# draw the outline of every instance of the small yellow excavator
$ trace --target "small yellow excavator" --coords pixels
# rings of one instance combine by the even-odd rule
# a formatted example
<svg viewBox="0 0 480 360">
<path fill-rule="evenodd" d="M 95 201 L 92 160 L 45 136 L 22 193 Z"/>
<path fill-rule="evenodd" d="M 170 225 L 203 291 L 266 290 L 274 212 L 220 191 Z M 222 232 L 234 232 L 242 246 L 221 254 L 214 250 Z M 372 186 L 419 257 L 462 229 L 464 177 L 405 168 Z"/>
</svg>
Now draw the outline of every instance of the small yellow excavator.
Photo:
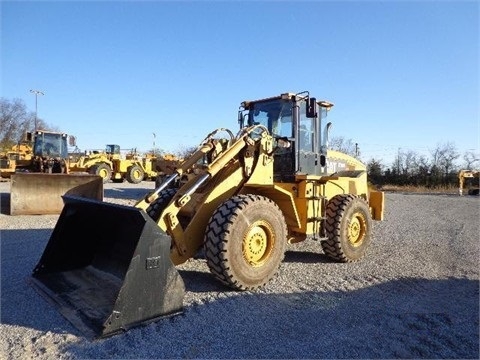
<svg viewBox="0 0 480 360">
<path fill-rule="evenodd" d="M 372 220 L 382 220 L 384 211 L 384 193 L 368 189 L 366 165 L 351 156 L 327 149 L 330 124 L 322 124 L 333 104 L 310 97 L 307 91 L 299 94 L 288 93 L 264 99 L 242 102 L 239 112 L 240 131 L 236 134 L 225 128 L 216 129 L 203 140 L 196 151 L 188 157 L 154 190 L 131 207 L 64 195 L 65 205 L 43 254 L 33 272 L 31 282 L 43 295 L 53 300 L 63 315 L 87 335 L 98 338 L 124 331 L 134 326 L 182 312 L 185 286 L 175 266 L 193 257 L 202 249 L 212 276 L 227 286 L 237 290 L 254 290 L 267 284 L 278 271 L 288 244 L 310 239 L 318 241 L 319 249 L 336 262 L 354 262 L 363 258 L 372 240 Z M 177 181 L 188 172 L 187 182 Z"/>
</svg>

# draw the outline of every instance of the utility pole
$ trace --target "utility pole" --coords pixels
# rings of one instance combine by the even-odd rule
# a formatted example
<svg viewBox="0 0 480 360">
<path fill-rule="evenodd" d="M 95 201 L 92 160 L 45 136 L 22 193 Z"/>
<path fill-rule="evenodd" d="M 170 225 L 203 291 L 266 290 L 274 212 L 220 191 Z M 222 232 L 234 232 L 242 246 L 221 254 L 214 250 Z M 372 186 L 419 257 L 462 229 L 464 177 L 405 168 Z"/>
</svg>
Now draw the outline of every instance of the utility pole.
<svg viewBox="0 0 480 360">
<path fill-rule="evenodd" d="M 38 95 L 42 95 L 43 97 L 44 93 L 42 91 L 38 90 L 30 90 L 31 93 L 35 94 L 35 121 L 34 125 L 35 129 L 35 133 L 37 130 L 37 123 L 38 105 L 38 100 L 37 102 Z"/>
</svg>

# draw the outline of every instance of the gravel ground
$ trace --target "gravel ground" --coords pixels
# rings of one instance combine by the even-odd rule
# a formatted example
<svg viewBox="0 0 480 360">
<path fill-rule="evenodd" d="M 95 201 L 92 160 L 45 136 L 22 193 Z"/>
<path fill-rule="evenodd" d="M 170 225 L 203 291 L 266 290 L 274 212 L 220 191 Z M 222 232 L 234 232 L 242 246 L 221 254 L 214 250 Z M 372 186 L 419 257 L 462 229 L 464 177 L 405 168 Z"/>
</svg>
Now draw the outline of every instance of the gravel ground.
<svg viewBox="0 0 480 360">
<path fill-rule="evenodd" d="M 320 244 L 312 240 L 289 246 L 278 276 L 264 289 L 254 292 L 237 292 L 226 289 L 211 277 L 204 259 L 195 259 L 177 267 L 186 284 L 185 309 L 184 314 L 130 330 L 123 334 L 96 341 L 89 341 L 28 285 L 26 281 L 41 255 L 59 216 L 54 215 L 32 216 L 11 216 L 0 213 L 1 261 L 1 300 L 0 359 L 60 359 L 195 358 L 448 358 L 479 359 L 479 217 L 480 213 L 479 198 L 465 196 L 416 194 L 386 194 L 386 220 L 374 223 L 374 240 L 366 258 L 360 263 L 340 264 L 329 261 L 320 249 Z M 139 185 L 125 184 L 105 184 L 105 201 L 132 204 L 154 186 L 151 181 Z M 3 209 L 7 204 L 9 183 L 0 183 Z"/>
</svg>

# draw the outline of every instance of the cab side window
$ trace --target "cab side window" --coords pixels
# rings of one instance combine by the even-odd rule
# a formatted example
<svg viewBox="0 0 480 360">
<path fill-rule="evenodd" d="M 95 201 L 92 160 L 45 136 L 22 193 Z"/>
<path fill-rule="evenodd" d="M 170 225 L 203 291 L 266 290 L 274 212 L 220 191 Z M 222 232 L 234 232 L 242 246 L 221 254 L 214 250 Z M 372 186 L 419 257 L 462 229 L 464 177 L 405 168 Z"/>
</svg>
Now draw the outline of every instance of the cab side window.
<svg viewBox="0 0 480 360">
<path fill-rule="evenodd" d="M 314 152 L 314 119 L 306 117 L 306 106 L 302 103 L 300 106 L 299 137 L 298 142 L 300 151 L 310 152 Z"/>
</svg>

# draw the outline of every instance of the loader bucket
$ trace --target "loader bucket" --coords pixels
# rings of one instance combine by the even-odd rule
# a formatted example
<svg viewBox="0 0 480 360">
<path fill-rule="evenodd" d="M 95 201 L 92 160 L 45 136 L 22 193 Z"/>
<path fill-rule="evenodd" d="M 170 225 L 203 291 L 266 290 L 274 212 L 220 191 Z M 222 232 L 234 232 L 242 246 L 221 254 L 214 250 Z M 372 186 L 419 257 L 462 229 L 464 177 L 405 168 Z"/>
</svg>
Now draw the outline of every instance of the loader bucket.
<svg viewBox="0 0 480 360">
<path fill-rule="evenodd" d="M 105 337 L 157 319 L 182 313 L 185 287 L 182 279 L 170 259 L 170 248 L 171 240 L 145 212 L 138 208 L 113 204 L 68 195 L 64 197 L 65 205 L 39 262 L 35 268 L 30 279 L 31 284 L 45 297 L 53 302 L 58 308 L 60 313 L 88 337 L 97 338 Z"/>
<path fill-rule="evenodd" d="M 96 175 L 80 174 L 59 174 L 37 173 L 17 173 L 11 176 L 10 209 L 10 215 L 25 215 L 58 214 L 62 211 L 63 205 L 62 195 L 67 194 L 90 198 L 99 200 L 103 200 L 103 183 L 101 178 Z"/>
</svg>

